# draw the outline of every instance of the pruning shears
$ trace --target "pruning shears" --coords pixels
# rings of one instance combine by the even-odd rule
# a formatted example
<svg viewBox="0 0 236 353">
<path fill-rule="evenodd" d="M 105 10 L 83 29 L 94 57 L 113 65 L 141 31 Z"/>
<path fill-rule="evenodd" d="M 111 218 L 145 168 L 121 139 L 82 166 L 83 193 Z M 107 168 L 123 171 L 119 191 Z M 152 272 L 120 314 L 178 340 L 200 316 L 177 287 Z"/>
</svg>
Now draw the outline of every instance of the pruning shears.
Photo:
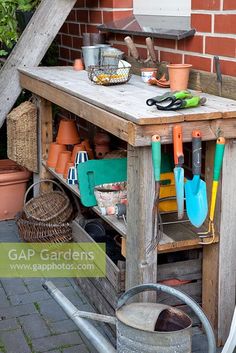
<svg viewBox="0 0 236 353">
<path fill-rule="evenodd" d="M 154 104 L 157 108 L 157 109 L 165 111 L 181 109 L 195 107 L 205 104 L 206 100 L 206 98 L 204 97 L 194 96 L 187 90 L 182 90 L 184 91 L 168 92 L 161 96 L 157 96 L 149 99 L 145 102 L 149 106 L 153 106 Z M 162 105 L 166 102 L 169 103 L 166 105 Z"/>
</svg>

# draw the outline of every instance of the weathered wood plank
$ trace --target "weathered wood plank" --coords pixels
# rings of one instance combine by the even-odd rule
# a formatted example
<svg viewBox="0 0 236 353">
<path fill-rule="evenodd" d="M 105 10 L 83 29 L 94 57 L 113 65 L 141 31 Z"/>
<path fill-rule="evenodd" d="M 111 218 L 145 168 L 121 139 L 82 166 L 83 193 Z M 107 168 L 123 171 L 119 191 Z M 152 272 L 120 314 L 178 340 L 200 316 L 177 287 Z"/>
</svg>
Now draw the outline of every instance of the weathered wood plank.
<svg viewBox="0 0 236 353">
<path fill-rule="evenodd" d="M 230 119 L 222 119 L 199 121 L 189 121 L 178 123 L 182 126 L 183 134 L 183 142 L 191 142 L 191 135 L 193 130 L 197 129 L 201 130 L 202 134 L 202 141 L 216 140 L 219 136 L 223 136 L 228 139 L 236 137 L 236 121 L 235 117 Z M 155 133 L 161 136 L 161 140 L 163 144 L 169 144 L 173 142 L 173 128 L 174 124 L 171 123 L 167 125 L 158 125 L 136 126 L 134 132 L 132 140 L 130 140 L 130 145 L 141 146 L 146 146 L 151 144 L 151 136 Z"/>
<path fill-rule="evenodd" d="M 161 95 L 169 90 L 148 85 L 142 82 L 139 76 L 133 76 L 127 84 L 108 87 L 94 84 L 89 80 L 85 71 L 75 73 L 72 68 L 67 67 L 53 68 L 41 68 L 33 68 L 21 69 L 21 72 L 36 80 L 45 82 L 53 87 L 70 94 L 109 112 L 115 114 L 124 119 L 139 125 L 156 124 L 166 124 L 188 120 L 195 120 L 193 121 L 223 118 L 225 114 L 229 117 L 236 117 L 236 105 L 235 101 L 223 98 L 217 97 L 218 107 L 216 107 L 216 97 L 208 95 L 206 105 L 195 108 L 165 112 L 157 110 L 155 106 L 150 107 L 146 105 L 146 100 L 154 96 Z M 202 92 L 200 96 L 206 96 Z M 221 103 L 221 109 L 218 108 Z"/>
<path fill-rule="evenodd" d="M 129 135 L 133 137 L 132 129 L 134 124 L 123 119 L 113 114 L 103 110 L 91 104 L 81 100 L 71 95 L 53 87 L 43 82 L 30 78 L 23 74 L 20 74 L 20 80 L 22 87 L 38 95 L 47 99 L 61 107 L 96 125 L 118 137 L 123 140 L 128 141 Z"/>
<path fill-rule="evenodd" d="M 76 2 L 76 0 L 43 0 L 37 9 L 31 20 L 3 67 L 0 73 L 0 127 L 1 127 L 7 115 L 13 106 L 21 91 L 21 87 L 19 81 L 19 74 L 17 69 L 20 67 L 33 66 L 37 66 L 41 61 L 50 45 Z"/>
<path fill-rule="evenodd" d="M 146 147 L 142 148 L 134 148 L 129 145 L 128 148 L 128 194 L 129 206 L 127 216 L 127 222 L 128 232 L 126 240 L 126 290 L 136 285 L 146 283 L 156 283 L 157 275 L 157 254 L 155 248 L 147 254 L 147 249 L 152 239 L 152 210 L 154 199 L 154 180 L 152 166 L 151 149 Z M 155 297 L 151 291 L 148 296 L 149 300 L 155 300 Z"/>
<path fill-rule="evenodd" d="M 106 255 L 106 277 L 110 282 L 115 289 L 117 293 L 121 292 L 120 285 L 120 271 L 118 267 L 114 264 L 110 258 Z M 75 221 L 72 222 L 72 227 L 73 237 L 74 241 L 81 242 L 90 242 L 96 244 L 94 240 L 90 237 L 88 233 L 86 233 L 82 227 Z"/>
<path fill-rule="evenodd" d="M 222 173 L 222 192 L 221 215 L 220 229 L 219 262 L 219 281 L 218 304 L 218 343 L 221 344 L 225 342 L 228 336 L 234 309 L 235 305 L 236 281 L 236 255 L 236 219 L 235 215 L 236 195 L 235 173 L 236 167 L 236 140 L 230 140 L 226 145 Z"/>
</svg>

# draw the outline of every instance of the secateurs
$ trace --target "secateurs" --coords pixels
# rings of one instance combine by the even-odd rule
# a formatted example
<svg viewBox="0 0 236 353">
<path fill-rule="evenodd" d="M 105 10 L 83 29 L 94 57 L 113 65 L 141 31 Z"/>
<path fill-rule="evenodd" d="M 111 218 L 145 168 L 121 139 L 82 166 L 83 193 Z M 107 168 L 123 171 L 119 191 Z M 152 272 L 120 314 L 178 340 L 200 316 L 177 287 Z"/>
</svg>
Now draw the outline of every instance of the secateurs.
<svg viewBox="0 0 236 353">
<path fill-rule="evenodd" d="M 145 103 L 149 106 L 153 106 L 154 105 L 156 106 L 158 110 L 168 111 L 173 110 L 196 107 L 200 105 L 204 105 L 206 102 L 206 97 L 194 96 L 187 90 L 182 90 L 184 91 L 168 92 L 161 96 L 157 96 L 149 99 Z M 168 103 L 164 105 L 163 103 Z"/>
</svg>

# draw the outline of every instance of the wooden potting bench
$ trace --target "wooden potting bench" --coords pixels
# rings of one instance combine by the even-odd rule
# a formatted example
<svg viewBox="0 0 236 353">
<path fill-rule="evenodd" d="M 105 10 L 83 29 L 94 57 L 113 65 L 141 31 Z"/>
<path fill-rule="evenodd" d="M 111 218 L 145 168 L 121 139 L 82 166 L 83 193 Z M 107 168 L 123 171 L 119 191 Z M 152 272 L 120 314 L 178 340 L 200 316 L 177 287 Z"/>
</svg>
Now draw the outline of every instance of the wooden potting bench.
<svg viewBox="0 0 236 353">
<path fill-rule="evenodd" d="M 22 88 L 30 91 L 39 97 L 39 118 L 41 137 L 41 153 L 42 161 L 40 171 L 40 178 L 47 178 L 49 173 L 61 180 L 64 185 L 68 186 L 63 178 L 52 170 L 47 169 L 44 162 L 47 158 L 48 148 L 52 140 L 52 111 L 51 102 L 75 114 L 126 142 L 128 146 L 128 203 L 127 226 L 121 221 L 112 216 L 102 217 L 126 239 L 126 289 L 138 284 L 151 282 L 155 283 L 157 279 L 157 254 L 156 249 L 147 254 L 146 249 L 151 240 L 152 234 L 152 210 L 154 195 L 154 183 L 150 145 L 152 134 L 160 134 L 162 144 L 172 144 L 172 128 L 177 123 L 183 127 L 183 142 L 191 142 L 191 134 L 193 129 L 201 129 L 203 141 L 207 141 L 206 149 L 205 177 L 208 187 L 208 192 L 211 192 L 212 171 L 215 143 L 218 136 L 224 136 L 227 140 L 222 171 L 222 179 L 215 220 L 218 235 L 214 244 L 203 246 L 202 295 L 202 305 L 213 325 L 218 337 L 218 344 L 224 342 L 228 334 L 235 304 L 236 240 L 236 109 L 235 101 L 202 93 L 207 99 L 206 105 L 197 108 L 180 110 L 175 112 L 165 112 L 159 111 L 154 107 L 148 107 L 145 103 L 147 98 L 163 94 L 163 89 L 149 86 L 143 83 L 138 76 L 133 76 L 128 84 L 106 87 L 96 85 L 89 80 L 85 71 L 75 72 L 71 67 L 41 68 L 20 68 L 20 81 Z M 158 252 L 168 252 L 201 247 L 196 230 L 186 223 L 167 227 L 158 248 Z M 75 194 L 79 195 L 78 187 L 70 187 Z M 94 210 L 99 214 L 99 210 L 95 206 Z"/>
</svg>

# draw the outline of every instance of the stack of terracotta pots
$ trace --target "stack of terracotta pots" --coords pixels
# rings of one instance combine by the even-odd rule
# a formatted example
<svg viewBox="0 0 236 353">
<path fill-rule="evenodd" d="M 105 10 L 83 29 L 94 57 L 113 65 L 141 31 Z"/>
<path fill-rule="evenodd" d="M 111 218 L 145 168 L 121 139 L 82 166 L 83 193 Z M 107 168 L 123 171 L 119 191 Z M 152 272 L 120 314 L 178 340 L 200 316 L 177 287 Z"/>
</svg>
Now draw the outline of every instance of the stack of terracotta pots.
<svg viewBox="0 0 236 353">
<path fill-rule="evenodd" d="M 48 155 L 47 166 L 54 169 L 58 174 L 62 174 L 65 179 L 68 177 L 69 169 L 75 167 L 75 160 L 78 152 L 85 151 L 87 152 L 90 158 L 93 158 L 92 151 L 89 144 L 88 140 L 81 142 L 76 123 L 74 120 L 62 119 L 60 122 L 56 142 L 51 143 Z"/>
</svg>

